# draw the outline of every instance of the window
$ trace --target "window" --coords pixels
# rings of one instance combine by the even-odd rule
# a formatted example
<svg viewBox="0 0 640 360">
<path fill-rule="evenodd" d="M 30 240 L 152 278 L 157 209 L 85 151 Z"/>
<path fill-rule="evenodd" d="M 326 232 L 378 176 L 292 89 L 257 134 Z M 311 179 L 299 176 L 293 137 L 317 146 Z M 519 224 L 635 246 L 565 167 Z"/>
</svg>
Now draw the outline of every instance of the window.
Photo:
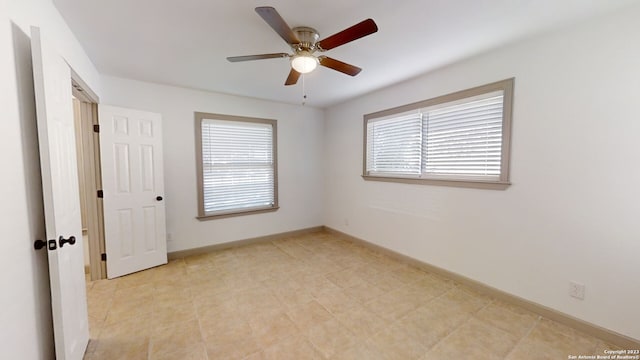
<svg viewBox="0 0 640 360">
<path fill-rule="evenodd" d="M 514 78 L 407 105 L 370 114 L 364 116 L 364 169 L 363 177 L 367 180 L 374 180 L 504 189 L 509 185 L 509 158 L 511 115 Z"/>
<path fill-rule="evenodd" d="M 197 159 L 199 202 L 199 219 L 277 210 L 277 166 L 276 143 L 277 137 L 276 120 L 271 120 L 195 112 L 196 126 Z"/>
</svg>

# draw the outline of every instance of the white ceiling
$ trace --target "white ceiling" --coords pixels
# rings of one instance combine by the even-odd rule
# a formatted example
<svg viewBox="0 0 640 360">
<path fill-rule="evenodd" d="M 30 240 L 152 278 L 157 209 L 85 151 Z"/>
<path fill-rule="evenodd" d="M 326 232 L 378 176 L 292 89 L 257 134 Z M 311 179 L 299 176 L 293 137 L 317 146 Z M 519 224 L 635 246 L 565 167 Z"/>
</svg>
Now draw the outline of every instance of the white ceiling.
<svg viewBox="0 0 640 360">
<path fill-rule="evenodd" d="M 294 86 L 287 87 L 283 85 L 290 69 L 288 59 L 275 59 L 235 63 L 226 62 L 227 56 L 282 52 L 290 52 L 289 46 L 253 11 L 256 6 L 274 6 L 291 27 L 310 26 L 318 30 L 322 39 L 367 18 L 373 18 L 380 28 L 377 33 L 329 51 L 327 55 L 363 68 L 359 76 L 353 77 L 322 67 L 305 76 L 304 86 L 308 95 L 307 105 L 326 107 L 511 42 L 620 8 L 638 0 L 321 0 L 272 0 L 268 2 L 251 0 L 53 0 L 55 4 L 101 73 L 133 79 L 291 103 L 301 103 L 303 94 L 302 79 Z"/>
</svg>

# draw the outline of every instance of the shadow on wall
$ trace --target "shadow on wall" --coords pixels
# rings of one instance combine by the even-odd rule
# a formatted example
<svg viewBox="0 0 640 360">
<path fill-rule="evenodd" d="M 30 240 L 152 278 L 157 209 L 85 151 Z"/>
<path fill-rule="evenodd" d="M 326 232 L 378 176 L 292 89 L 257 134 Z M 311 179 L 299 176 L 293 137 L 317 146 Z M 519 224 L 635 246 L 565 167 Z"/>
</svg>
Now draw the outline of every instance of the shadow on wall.
<svg viewBox="0 0 640 360">
<path fill-rule="evenodd" d="M 25 176 L 29 227 L 31 239 L 23 239 L 30 244 L 20 244 L 20 246 L 27 245 L 33 249 L 33 240 L 46 238 L 45 227 L 39 151 L 37 129 L 31 46 L 31 38 L 12 22 L 12 35 L 13 41 L 20 128 L 21 128 L 24 171 Z M 31 282 L 35 296 L 33 312 L 36 320 L 34 326 L 40 333 L 35 339 L 34 347 L 40 351 L 39 358 L 48 359 L 55 357 L 53 336 L 51 306 L 47 252 L 45 248 L 39 251 L 33 250 L 31 261 L 32 267 L 32 277 Z M 71 83 L 69 88 L 71 92 Z"/>
</svg>

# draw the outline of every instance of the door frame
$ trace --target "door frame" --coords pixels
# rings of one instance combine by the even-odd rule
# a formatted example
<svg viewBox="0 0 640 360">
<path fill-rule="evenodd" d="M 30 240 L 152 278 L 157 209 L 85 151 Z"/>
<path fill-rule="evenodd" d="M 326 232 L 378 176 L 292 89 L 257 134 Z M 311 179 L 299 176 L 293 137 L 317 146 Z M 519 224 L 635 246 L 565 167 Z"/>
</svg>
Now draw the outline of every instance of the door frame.
<svg viewBox="0 0 640 360">
<path fill-rule="evenodd" d="M 98 191 L 102 189 L 102 183 L 99 133 L 93 129 L 99 129 L 98 110 L 99 98 L 71 67 L 72 94 L 80 101 L 81 129 L 84 170 L 82 174 L 85 188 L 80 190 L 86 193 L 87 232 L 89 236 L 89 257 L 91 281 L 106 279 L 106 263 L 101 255 L 106 253 L 105 248 L 103 205 L 103 199 L 98 197 Z"/>
</svg>

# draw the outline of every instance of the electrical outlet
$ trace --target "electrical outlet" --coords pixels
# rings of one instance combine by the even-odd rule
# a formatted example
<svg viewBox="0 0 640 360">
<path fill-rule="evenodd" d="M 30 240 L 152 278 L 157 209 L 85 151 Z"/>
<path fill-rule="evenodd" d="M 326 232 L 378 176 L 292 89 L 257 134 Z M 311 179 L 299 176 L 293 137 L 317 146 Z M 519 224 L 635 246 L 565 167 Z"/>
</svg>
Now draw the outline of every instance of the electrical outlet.
<svg viewBox="0 0 640 360">
<path fill-rule="evenodd" d="M 167 241 L 172 241 L 173 239 L 172 233 L 167 233 L 166 236 Z"/>
<path fill-rule="evenodd" d="M 585 296 L 585 285 L 583 284 L 571 281 L 570 284 L 569 291 L 569 295 L 580 300 L 584 300 Z"/>
<path fill-rule="evenodd" d="M 349 226 L 349 220 L 348 218 L 344 218 L 344 224 L 345 226 Z"/>
</svg>

